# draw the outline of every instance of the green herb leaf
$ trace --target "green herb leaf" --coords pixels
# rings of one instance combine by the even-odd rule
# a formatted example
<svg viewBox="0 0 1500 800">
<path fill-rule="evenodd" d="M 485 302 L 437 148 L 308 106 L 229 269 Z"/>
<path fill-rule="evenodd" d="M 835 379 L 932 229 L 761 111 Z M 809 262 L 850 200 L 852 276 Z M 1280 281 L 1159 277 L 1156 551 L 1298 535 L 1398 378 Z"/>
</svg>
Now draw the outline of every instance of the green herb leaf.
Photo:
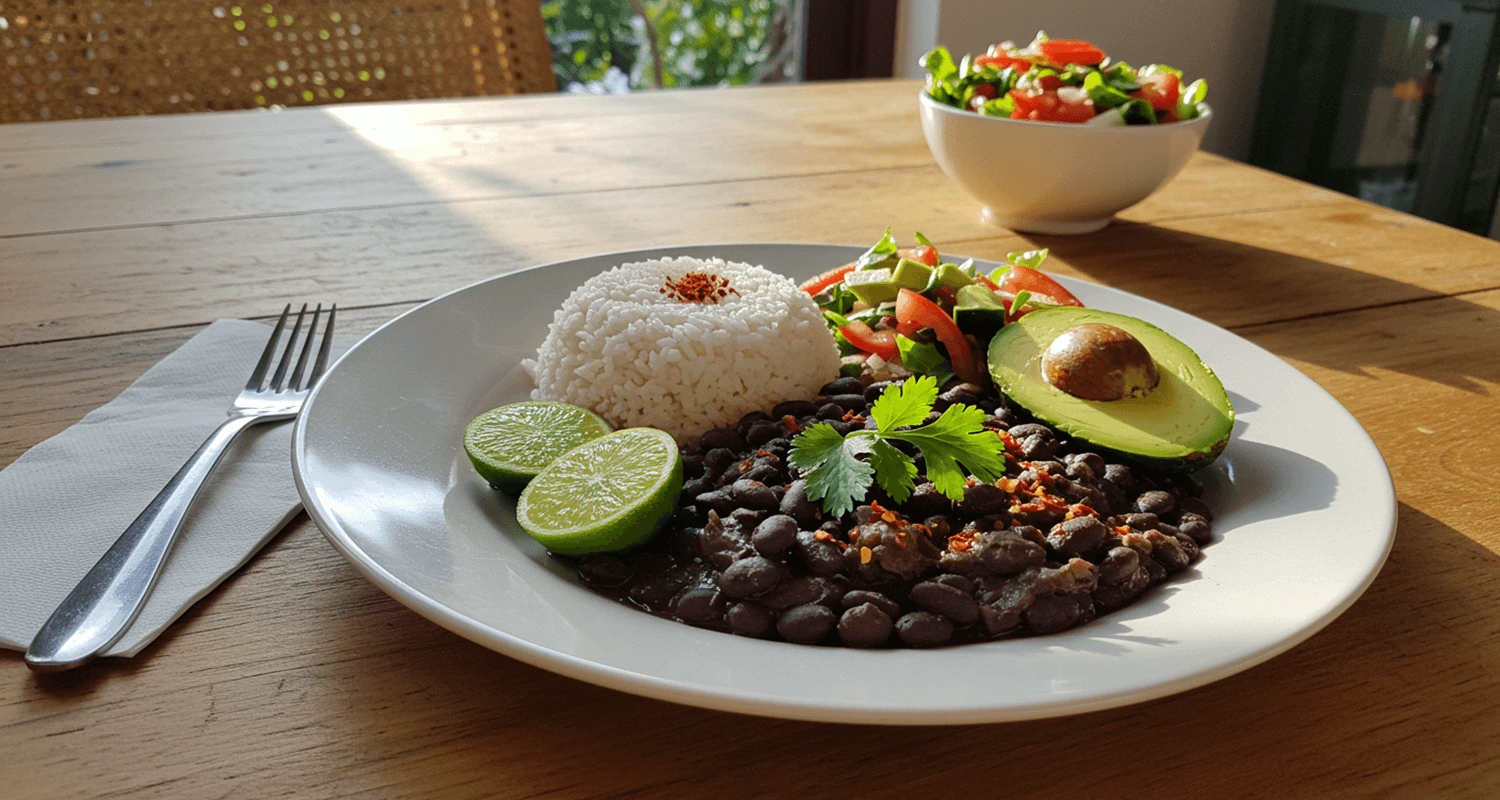
<svg viewBox="0 0 1500 800">
<path fill-rule="evenodd" d="M 811 500 L 823 501 L 824 509 L 835 516 L 842 516 L 852 510 L 856 501 L 864 498 L 873 478 L 875 467 L 858 459 L 858 455 L 869 450 L 873 437 L 853 435 L 846 437 L 826 423 L 809 426 L 794 439 L 788 461 L 804 473 L 807 497 Z"/>
<path fill-rule="evenodd" d="M 913 459 L 884 440 L 876 439 L 870 448 L 869 455 L 869 464 L 874 470 L 876 479 L 881 487 L 898 503 L 905 502 L 911 495 L 915 488 L 914 479 L 917 473 L 917 468 Z"/>
<path fill-rule="evenodd" d="M 862 270 L 884 261 L 897 252 L 897 246 L 891 232 L 891 228 L 887 227 L 884 237 L 856 260 L 855 270 Z"/>
<path fill-rule="evenodd" d="M 1008 253 L 1007 261 L 1013 265 L 1031 268 L 1036 268 L 1045 260 L 1049 253 L 1049 249 L 1043 249 Z"/>
<path fill-rule="evenodd" d="M 985 413 L 977 408 L 961 403 L 949 407 L 937 421 L 919 428 L 891 432 L 881 431 L 883 437 L 910 442 L 918 447 L 924 456 L 927 476 L 939 492 L 956 501 L 963 499 L 966 484 L 964 469 L 981 482 L 992 482 L 1004 475 L 1003 445 L 994 433 L 983 428 Z"/>
<path fill-rule="evenodd" d="M 1174 75 L 1180 79 L 1183 76 L 1181 70 L 1175 68 L 1164 64 L 1152 64 L 1142 67 L 1137 73 L 1141 75 L 1147 75 L 1157 73 L 1166 73 Z"/>
<path fill-rule="evenodd" d="M 958 69 L 949 51 L 945 46 L 939 45 L 923 55 L 919 61 L 919 65 L 926 69 L 931 76 L 939 81 L 949 81 L 958 75 Z"/>
<path fill-rule="evenodd" d="M 1154 109 L 1146 99 L 1135 98 L 1120 106 L 1119 109 L 1127 124 L 1133 125 L 1144 124 L 1156 124 L 1158 120 Z"/>
<path fill-rule="evenodd" d="M 1027 303 L 1031 299 L 1032 293 L 1028 290 L 1022 290 L 1017 293 L 1015 297 L 1011 302 L 1008 314 L 1008 318 L 1012 320 L 1018 316 Z"/>
<path fill-rule="evenodd" d="M 1015 103 L 1008 93 L 1003 94 L 996 98 L 988 100 L 984 103 L 980 110 L 983 115 L 1006 117 L 1010 117 L 1015 108 Z"/>
<path fill-rule="evenodd" d="M 859 377 L 863 372 L 865 366 L 861 363 L 845 363 L 840 366 L 840 377 Z"/>
<path fill-rule="evenodd" d="M 1114 108 L 1126 103 L 1131 99 L 1129 94 L 1107 83 L 1100 72 L 1091 72 L 1084 78 L 1083 87 L 1089 94 L 1096 107 L 1107 109 Z"/>
<path fill-rule="evenodd" d="M 846 326 L 850 323 L 850 319 L 843 315 L 831 310 L 825 309 L 823 315 L 827 323 L 833 328 L 840 328 Z"/>
<path fill-rule="evenodd" d="M 918 244 L 931 247 L 936 251 L 936 246 L 926 237 L 919 231 L 914 232 L 914 237 Z"/>
<path fill-rule="evenodd" d="M 951 362 L 939 352 L 935 344 L 918 342 L 902 335 L 897 334 L 897 343 L 902 365 L 907 369 L 919 375 L 926 375 L 938 378 L 952 374 Z"/>
<path fill-rule="evenodd" d="M 886 389 L 871 407 L 871 416 L 877 421 L 878 431 L 882 434 L 899 427 L 920 425 L 930 412 L 938 393 L 937 381 L 931 377 L 915 377 Z"/>
</svg>

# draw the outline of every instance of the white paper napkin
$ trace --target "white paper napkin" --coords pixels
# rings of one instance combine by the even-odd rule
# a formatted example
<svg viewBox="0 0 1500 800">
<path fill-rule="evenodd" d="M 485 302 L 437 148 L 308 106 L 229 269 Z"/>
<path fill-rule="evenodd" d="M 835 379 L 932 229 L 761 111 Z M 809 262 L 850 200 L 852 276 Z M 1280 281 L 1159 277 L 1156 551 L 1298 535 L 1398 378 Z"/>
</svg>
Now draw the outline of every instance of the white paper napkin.
<svg viewBox="0 0 1500 800">
<path fill-rule="evenodd" d="M 269 336 L 271 326 L 240 320 L 218 320 L 148 371 L 120 395 L 63 432 L 33 447 L 0 473 L 0 646 L 24 650 L 51 613 L 226 415 L 233 398 L 244 385 Z M 173 621 L 251 558 L 301 507 L 290 469 L 291 421 L 254 426 L 242 434 L 222 460 L 201 493 L 139 617 L 105 655 L 132 656 L 146 647 Z"/>
</svg>

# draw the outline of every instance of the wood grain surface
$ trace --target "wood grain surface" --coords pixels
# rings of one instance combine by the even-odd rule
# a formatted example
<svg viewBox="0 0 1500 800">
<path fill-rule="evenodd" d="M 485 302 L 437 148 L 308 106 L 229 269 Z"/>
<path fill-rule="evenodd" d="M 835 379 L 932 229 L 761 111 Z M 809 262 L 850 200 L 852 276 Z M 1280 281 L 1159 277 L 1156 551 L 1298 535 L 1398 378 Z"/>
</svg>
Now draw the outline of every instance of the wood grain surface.
<svg viewBox="0 0 1500 800">
<path fill-rule="evenodd" d="M 1388 563 L 1367 594 L 1329 628 L 1280 658 L 1212 685 L 1158 701 L 1070 718 L 1007 725 L 906 729 L 797 723 L 702 711 L 600 689 L 523 665 L 451 635 L 401 607 L 348 568 L 304 516 L 139 657 L 43 678 L 28 673 L 17 654 L 0 653 L 0 797 L 433 797 L 1500 797 L 1500 538 L 1495 486 L 1500 460 L 1500 245 L 1207 154 L 1104 232 L 1084 237 L 1027 237 L 981 225 L 975 203 L 943 178 L 924 150 L 910 82 L 875 82 L 591 98 L 539 97 L 0 127 L 0 466 L 76 421 L 216 317 L 261 317 L 291 298 L 337 297 L 345 331 L 361 334 L 425 298 L 498 273 L 558 258 L 666 243 L 741 240 L 867 243 L 886 225 L 923 231 L 950 251 L 990 258 L 1035 243 L 1053 248 L 1052 269 L 1158 299 L 1232 329 L 1288 360 L 1334 394 L 1372 434 L 1392 469 L 1400 501 L 1399 535 Z"/>
</svg>

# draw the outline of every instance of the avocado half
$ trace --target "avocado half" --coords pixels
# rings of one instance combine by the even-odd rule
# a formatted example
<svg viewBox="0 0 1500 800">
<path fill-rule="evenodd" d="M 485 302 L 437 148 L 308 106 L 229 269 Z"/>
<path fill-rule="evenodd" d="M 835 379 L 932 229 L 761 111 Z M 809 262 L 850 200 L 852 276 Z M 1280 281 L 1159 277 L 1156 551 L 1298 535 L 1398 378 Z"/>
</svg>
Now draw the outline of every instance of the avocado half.
<svg viewBox="0 0 1500 800">
<path fill-rule="evenodd" d="M 1234 422 L 1234 409 L 1219 379 L 1190 348 L 1160 328 L 1133 317 L 1092 309 L 1073 307 L 1053 307 L 1033 311 L 1001 329 L 991 340 L 988 351 L 989 372 L 998 388 L 1028 412 L 1071 437 L 1154 468 L 1183 472 L 1198 470 L 1215 460 L 1227 444 Z M 1082 400 L 1057 389 L 1043 378 L 1040 364 L 1044 352 L 1055 338 L 1071 327 L 1086 323 L 1104 323 L 1127 331 L 1144 345 L 1158 366 L 1161 382 L 1144 396 L 1113 401 Z"/>
</svg>

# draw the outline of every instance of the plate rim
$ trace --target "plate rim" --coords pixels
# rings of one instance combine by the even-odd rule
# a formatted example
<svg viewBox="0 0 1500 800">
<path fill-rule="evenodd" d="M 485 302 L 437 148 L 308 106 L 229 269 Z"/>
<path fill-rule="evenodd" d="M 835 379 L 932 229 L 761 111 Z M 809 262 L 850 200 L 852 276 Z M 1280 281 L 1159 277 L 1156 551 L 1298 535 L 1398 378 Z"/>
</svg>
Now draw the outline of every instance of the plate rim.
<svg viewBox="0 0 1500 800">
<path fill-rule="evenodd" d="M 360 574 L 398 602 L 437 625 L 486 648 L 535 667 L 606 688 L 675 703 L 734 713 L 815 722 L 917 726 L 974 724 L 1042 719 L 1128 706 L 1192 690 L 1237 674 L 1293 649 L 1328 626 L 1360 599 L 1381 572 L 1393 547 L 1399 518 L 1399 504 L 1389 467 L 1373 438 L 1355 416 L 1319 383 L 1271 351 L 1227 328 L 1153 299 L 1107 285 L 1048 272 L 1066 286 L 1071 283 L 1092 284 L 1183 315 L 1214 328 L 1288 365 L 1324 396 L 1354 425 L 1378 455 L 1383 479 L 1376 488 L 1385 499 L 1370 498 L 1386 512 L 1381 552 L 1355 590 L 1294 633 L 1215 667 L 1145 687 L 1080 698 L 1052 697 L 1040 702 L 1017 705 L 909 710 L 864 707 L 843 701 L 791 702 L 728 687 L 704 688 L 592 661 L 536 644 L 490 626 L 446 606 L 396 577 L 355 545 L 347 531 L 320 504 L 305 472 L 306 424 L 325 381 L 314 388 L 294 422 L 291 450 L 293 479 L 307 514 L 330 544 Z M 749 242 L 741 241 L 660 245 L 570 257 L 496 274 L 444 292 L 389 319 L 353 343 L 325 372 L 325 380 L 357 349 L 406 317 L 457 294 L 525 272 L 596 259 L 625 260 L 658 257 L 670 251 L 755 247 L 824 248 L 831 250 L 867 250 L 867 246 L 806 242 Z"/>
</svg>

